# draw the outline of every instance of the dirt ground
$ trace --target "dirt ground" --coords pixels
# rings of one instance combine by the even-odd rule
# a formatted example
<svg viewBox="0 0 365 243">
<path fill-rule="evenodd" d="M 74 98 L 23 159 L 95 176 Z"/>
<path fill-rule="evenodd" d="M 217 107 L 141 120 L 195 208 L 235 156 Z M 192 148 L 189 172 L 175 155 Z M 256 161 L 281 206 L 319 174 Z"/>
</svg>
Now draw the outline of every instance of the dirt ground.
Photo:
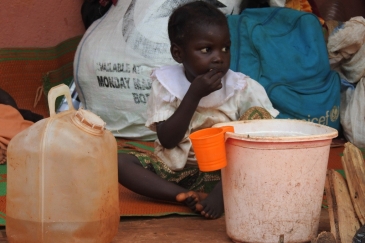
<svg viewBox="0 0 365 243">
<path fill-rule="evenodd" d="M 203 242 L 216 243 L 232 242 L 226 233 L 225 219 L 224 216 L 215 220 L 207 220 L 198 216 L 189 216 L 169 215 L 171 216 L 157 217 L 122 217 L 119 224 L 119 231 L 111 243 L 120 243 L 124 242 L 128 243 L 137 242 L 159 243 L 164 242 L 175 243 L 182 243 Z M 318 233 L 325 231 L 330 231 L 329 217 L 327 209 L 322 209 Z M 5 226 L 0 229 L 0 243 L 8 243 Z"/>
</svg>

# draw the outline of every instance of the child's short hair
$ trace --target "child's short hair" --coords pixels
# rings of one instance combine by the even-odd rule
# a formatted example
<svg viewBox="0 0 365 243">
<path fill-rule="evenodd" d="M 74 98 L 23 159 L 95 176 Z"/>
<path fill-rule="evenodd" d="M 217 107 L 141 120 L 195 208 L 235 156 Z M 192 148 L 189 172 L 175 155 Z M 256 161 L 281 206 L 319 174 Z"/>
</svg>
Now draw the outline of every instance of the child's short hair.
<svg viewBox="0 0 365 243">
<path fill-rule="evenodd" d="M 195 1 L 180 6 L 174 10 L 169 19 L 168 26 L 168 32 L 169 38 L 171 43 L 175 43 L 178 45 L 183 45 L 185 38 L 191 36 L 189 32 L 199 25 L 208 25 L 212 24 L 217 25 L 228 25 L 227 19 L 225 15 L 217 8 L 211 4 L 203 1 Z"/>
</svg>

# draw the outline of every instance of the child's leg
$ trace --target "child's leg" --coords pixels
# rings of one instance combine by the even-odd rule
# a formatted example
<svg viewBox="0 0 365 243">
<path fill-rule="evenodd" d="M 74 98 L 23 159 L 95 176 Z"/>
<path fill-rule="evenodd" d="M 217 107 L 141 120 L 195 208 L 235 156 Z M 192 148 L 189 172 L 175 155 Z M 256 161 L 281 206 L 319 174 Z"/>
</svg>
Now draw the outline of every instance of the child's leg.
<svg viewBox="0 0 365 243">
<path fill-rule="evenodd" d="M 222 183 L 220 180 L 214 188 L 206 198 L 200 202 L 198 202 L 196 206 L 196 210 L 201 212 L 201 214 L 207 218 L 217 218 L 221 216 L 223 214 L 224 210 L 224 205 L 222 187 Z"/>
<path fill-rule="evenodd" d="M 176 201 L 184 203 L 188 206 L 194 211 L 196 203 L 200 201 L 204 196 L 205 194 L 190 191 L 178 185 L 168 181 L 160 177 L 154 173 L 144 168 L 139 161 L 138 158 L 133 155 L 129 154 L 118 154 L 118 178 L 120 184 L 133 191 L 141 195 L 153 198 L 172 202 L 176 202 Z M 177 196 L 179 195 L 184 195 L 183 199 Z"/>
</svg>

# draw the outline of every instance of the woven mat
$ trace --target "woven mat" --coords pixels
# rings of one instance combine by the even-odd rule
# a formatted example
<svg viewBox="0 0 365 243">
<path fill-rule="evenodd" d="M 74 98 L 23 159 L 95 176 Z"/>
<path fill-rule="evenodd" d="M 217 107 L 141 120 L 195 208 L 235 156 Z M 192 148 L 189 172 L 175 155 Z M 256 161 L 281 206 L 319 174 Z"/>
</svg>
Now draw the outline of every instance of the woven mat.
<svg viewBox="0 0 365 243">
<path fill-rule="evenodd" d="M 166 202 L 159 201 L 146 197 L 137 194 L 131 191 L 120 185 L 119 187 L 120 211 L 120 216 L 163 216 L 172 214 L 187 215 L 198 215 L 193 213 L 192 213 L 190 209 L 182 205 Z M 132 150 L 136 150 L 147 153 L 153 153 L 153 142 L 134 141 L 122 139 L 117 139 L 118 148 L 119 152 Z M 6 214 L 5 216 L 6 208 L 6 165 L 0 165 L 0 225 L 6 225 Z"/>
<path fill-rule="evenodd" d="M 120 208 L 121 216 L 162 216 L 171 214 L 192 215 L 198 215 L 193 213 L 189 208 L 180 204 L 176 204 L 165 202 L 159 201 L 146 197 L 137 194 L 127 189 L 120 185 L 119 188 Z M 139 151 L 148 154 L 153 153 L 154 146 L 153 142 L 135 141 L 118 138 L 117 140 L 118 148 L 118 152 L 133 151 Z"/>
<path fill-rule="evenodd" d="M 69 67 L 72 65 L 77 47 L 82 37 L 80 36 L 68 39 L 56 46 L 47 48 L 6 48 L 0 49 L 0 87 L 9 93 L 15 100 L 19 108 L 31 110 L 33 112 L 48 117 L 49 111 L 46 97 L 43 91 L 43 87 L 45 76 L 48 82 L 46 89 L 52 84 L 52 80 L 55 80 L 55 85 L 62 80 L 66 79 L 70 76 Z M 55 70 L 66 71 L 61 74 Z M 36 97 L 40 97 L 37 104 Z"/>
<path fill-rule="evenodd" d="M 190 211 L 187 207 L 177 204 L 159 201 L 139 195 L 129 190 L 122 186 L 119 186 L 120 212 L 120 216 L 161 216 L 173 214 L 188 215 L 197 215 Z M 147 153 L 153 153 L 153 142 L 132 141 L 118 138 L 117 141 L 119 152 L 131 150 L 138 150 Z M 0 225 L 6 225 L 6 218 L 5 214 L 6 210 L 6 165 L 0 165 Z M 342 171 L 341 158 L 344 147 L 332 147 L 330 152 L 328 168 Z"/>
<path fill-rule="evenodd" d="M 162 216 L 174 214 L 185 215 L 198 215 L 194 213 L 189 209 L 185 206 L 179 204 L 175 204 L 167 202 L 158 201 L 147 197 L 141 196 L 131 191 L 120 185 L 119 187 L 120 211 L 120 216 L 124 217 L 129 216 Z"/>
</svg>

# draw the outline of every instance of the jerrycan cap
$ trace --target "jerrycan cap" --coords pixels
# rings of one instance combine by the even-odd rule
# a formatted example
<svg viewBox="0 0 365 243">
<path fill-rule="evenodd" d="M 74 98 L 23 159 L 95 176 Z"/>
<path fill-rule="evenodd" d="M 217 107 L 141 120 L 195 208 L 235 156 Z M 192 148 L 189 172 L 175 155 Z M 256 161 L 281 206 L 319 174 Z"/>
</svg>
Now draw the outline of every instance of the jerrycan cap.
<svg viewBox="0 0 365 243">
<path fill-rule="evenodd" d="M 75 114 L 72 118 L 72 120 L 76 126 L 89 133 L 96 135 L 102 134 L 104 132 L 106 123 L 98 116 L 91 112 L 80 108 Z"/>
</svg>

